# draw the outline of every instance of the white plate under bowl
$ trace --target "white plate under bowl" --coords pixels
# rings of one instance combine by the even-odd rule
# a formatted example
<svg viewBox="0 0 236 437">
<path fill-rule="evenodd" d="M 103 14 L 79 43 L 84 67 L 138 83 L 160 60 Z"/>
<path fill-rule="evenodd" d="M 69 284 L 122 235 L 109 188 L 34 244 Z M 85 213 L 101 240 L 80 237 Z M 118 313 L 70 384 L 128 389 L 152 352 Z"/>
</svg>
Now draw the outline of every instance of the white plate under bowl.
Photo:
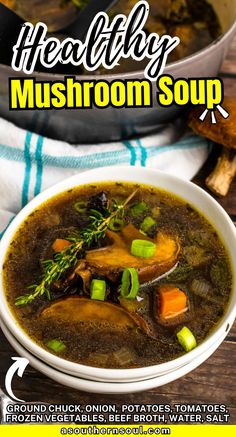
<svg viewBox="0 0 236 437">
<path fill-rule="evenodd" d="M 92 393 L 113 394 L 125 394 L 143 391 L 162 386 L 182 377 L 196 368 L 211 356 L 223 340 L 224 336 L 219 339 L 218 342 L 208 349 L 204 354 L 193 361 L 182 367 L 165 375 L 160 376 L 146 380 L 128 383 L 126 382 L 115 383 L 107 382 L 101 382 L 88 380 L 72 376 L 57 370 L 42 362 L 23 347 L 10 332 L 0 319 L 0 325 L 4 334 L 11 345 L 17 352 L 21 356 L 28 359 L 31 366 L 48 377 L 60 384 L 79 390 Z"/>
</svg>

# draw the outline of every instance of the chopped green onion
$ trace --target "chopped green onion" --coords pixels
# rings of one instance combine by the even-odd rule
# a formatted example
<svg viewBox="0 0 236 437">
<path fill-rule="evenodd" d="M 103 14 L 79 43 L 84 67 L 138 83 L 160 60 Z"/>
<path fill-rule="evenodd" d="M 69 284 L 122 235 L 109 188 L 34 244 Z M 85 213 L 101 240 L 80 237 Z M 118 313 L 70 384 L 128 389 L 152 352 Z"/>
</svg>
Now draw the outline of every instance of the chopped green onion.
<svg viewBox="0 0 236 437">
<path fill-rule="evenodd" d="M 94 218 L 99 219 L 103 218 L 103 214 L 99 211 L 94 209 L 90 209 L 89 211 L 90 213 L 90 217 Z"/>
<path fill-rule="evenodd" d="M 91 289 L 90 287 L 91 295 L 91 299 L 96 300 L 104 301 L 105 300 L 106 292 L 106 282 L 103 280 L 93 279 L 91 283 Z"/>
<path fill-rule="evenodd" d="M 147 204 L 143 201 L 140 202 L 136 204 L 131 208 L 131 212 L 133 216 L 136 216 L 141 215 L 147 211 L 148 209 L 148 208 Z"/>
<path fill-rule="evenodd" d="M 108 226 L 110 230 L 117 232 L 118 231 L 122 229 L 124 225 L 124 221 L 123 220 L 118 218 L 115 218 L 111 220 L 109 226 Z"/>
<path fill-rule="evenodd" d="M 74 205 L 74 209 L 79 213 L 85 213 L 87 209 L 87 202 L 85 201 L 78 201 L 80 202 L 76 202 Z"/>
<path fill-rule="evenodd" d="M 146 240 L 137 239 L 132 241 L 131 250 L 131 254 L 138 257 L 144 258 L 148 258 L 152 257 L 155 253 L 156 249 L 156 244 Z"/>
<path fill-rule="evenodd" d="M 193 349 L 197 346 L 197 343 L 195 338 L 191 331 L 186 327 L 185 326 L 177 333 L 177 337 L 180 344 L 184 349 L 187 352 L 191 351 Z"/>
<path fill-rule="evenodd" d="M 133 268 L 126 268 L 123 272 L 122 278 L 121 289 L 121 296 L 127 299 L 135 299 L 138 293 L 139 289 L 139 282 L 138 275 L 137 271 Z"/>
<path fill-rule="evenodd" d="M 140 227 L 140 230 L 145 233 L 148 233 L 156 224 L 155 220 L 150 216 L 147 216 L 143 221 Z"/>
<path fill-rule="evenodd" d="M 53 340 L 49 340 L 46 344 L 50 349 L 57 353 L 63 352 L 66 348 L 66 345 L 61 341 L 57 339 L 51 339 Z"/>
</svg>

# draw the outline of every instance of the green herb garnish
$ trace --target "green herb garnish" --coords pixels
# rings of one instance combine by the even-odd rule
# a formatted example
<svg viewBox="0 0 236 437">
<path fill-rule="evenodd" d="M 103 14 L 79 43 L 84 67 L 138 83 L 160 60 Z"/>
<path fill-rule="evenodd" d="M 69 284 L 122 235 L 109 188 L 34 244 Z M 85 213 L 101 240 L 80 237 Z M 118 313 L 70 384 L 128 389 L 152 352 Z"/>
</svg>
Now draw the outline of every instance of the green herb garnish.
<svg viewBox="0 0 236 437">
<path fill-rule="evenodd" d="M 156 249 L 156 244 L 150 241 L 138 239 L 134 240 L 133 239 L 131 246 L 131 254 L 134 256 L 142 258 L 150 258 L 155 255 Z"/>
<path fill-rule="evenodd" d="M 115 218 L 110 222 L 109 229 L 112 231 L 116 232 L 121 230 L 124 226 L 124 221 L 123 219 Z"/>
<path fill-rule="evenodd" d="M 47 260 L 42 263 L 43 267 L 43 275 L 39 284 L 34 284 L 28 287 L 33 292 L 17 297 L 15 301 L 15 306 L 22 306 L 32 302 L 36 298 L 46 295 L 49 301 L 51 298 L 50 288 L 53 282 L 58 281 L 68 269 L 75 266 L 78 261 L 78 257 L 82 250 L 87 249 L 94 243 L 96 243 L 104 236 L 112 221 L 116 218 L 118 219 L 123 217 L 125 207 L 136 194 L 138 190 L 135 190 L 126 200 L 123 204 L 118 204 L 117 202 L 113 202 L 110 211 L 106 211 L 107 213 L 105 218 L 100 212 L 93 210 L 90 211 L 90 224 L 86 228 L 81 230 L 80 233 L 72 235 L 65 238 L 72 243 L 64 250 L 55 254 L 53 259 Z"/>
<path fill-rule="evenodd" d="M 147 216 L 143 221 L 140 227 L 140 230 L 146 234 L 151 231 L 154 226 L 156 226 L 156 222 L 151 216 Z"/>
<path fill-rule="evenodd" d="M 49 349 L 53 350 L 55 353 L 59 353 L 63 352 L 66 348 L 66 345 L 61 341 L 57 339 L 51 339 L 53 340 L 49 340 L 46 344 L 47 345 Z"/>
<path fill-rule="evenodd" d="M 139 201 L 141 202 L 137 203 L 133 206 L 132 206 L 131 210 L 131 214 L 135 217 L 135 216 L 139 216 L 143 214 L 148 211 L 148 207 L 146 203 L 143 201 Z"/>
<path fill-rule="evenodd" d="M 135 299 L 138 293 L 139 289 L 139 280 L 137 270 L 133 268 L 126 268 L 123 272 L 122 278 L 121 289 L 121 295 L 123 298 L 130 299 Z"/>
<path fill-rule="evenodd" d="M 173 272 L 166 276 L 166 279 L 169 281 L 174 282 L 178 282 L 187 280 L 191 273 L 195 272 L 194 271 L 193 267 L 187 264 L 183 264 L 185 265 L 179 265 Z"/>
<path fill-rule="evenodd" d="M 90 292 L 91 299 L 95 300 L 104 301 L 106 296 L 106 281 L 97 279 L 93 279 L 91 283 Z"/>
<path fill-rule="evenodd" d="M 196 339 L 191 331 L 185 326 L 177 333 L 177 337 L 180 344 L 184 349 L 186 352 L 190 352 L 192 349 L 196 348 L 197 344 L 197 343 Z"/>
<path fill-rule="evenodd" d="M 81 214 L 85 213 L 87 209 L 87 202 L 85 201 L 78 201 L 80 202 L 76 202 L 74 205 L 74 209 L 77 210 L 75 211 Z"/>
</svg>

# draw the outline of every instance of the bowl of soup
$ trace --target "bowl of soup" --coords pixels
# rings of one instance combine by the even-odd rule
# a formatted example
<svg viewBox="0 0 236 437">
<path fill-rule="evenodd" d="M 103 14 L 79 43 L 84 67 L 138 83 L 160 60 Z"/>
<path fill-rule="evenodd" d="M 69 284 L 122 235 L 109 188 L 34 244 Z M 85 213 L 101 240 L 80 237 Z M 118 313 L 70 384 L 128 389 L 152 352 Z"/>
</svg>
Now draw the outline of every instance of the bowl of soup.
<svg viewBox="0 0 236 437">
<path fill-rule="evenodd" d="M 19 343 L 32 354 L 54 368 L 77 377 L 101 381 L 120 382 L 146 379 L 166 374 L 184 366 L 204 355 L 208 349 L 215 350 L 227 334 L 235 318 L 236 304 L 235 271 L 236 230 L 226 213 L 212 197 L 195 185 L 170 175 L 150 169 L 126 167 L 110 167 L 89 171 L 73 177 L 45 191 L 29 203 L 17 216 L 7 230 L 0 244 L 0 264 L 1 272 L 0 295 L 0 318 Z"/>
<path fill-rule="evenodd" d="M 215 77 L 219 71 L 228 49 L 236 28 L 236 0 L 225 0 L 224 2 L 216 0 L 150 0 L 150 16 L 145 28 L 146 33 L 155 32 L 161 36 L 166 33 L 181 38 L 181 43 L 169 57 L 164 73 L 171 75 L 175 78 L 182 78 Z M 36 122 L 33 110 L 15 111 L 9 111 L 9 100 L 8 81 L 9 77 L 29 77 L 23 73 L 12 69 L 4 59 L 4 46 L 0 58 L 0 94 L 1 100 L 0 115 L 22 127 L 49 137 L 66 141 L 76 144 L 81 143 L 92 143 L 118 140 L 154 132 L 162 124 L 170 121 L 181 115 L 181 108 L 174 105 L 170 107 L 160 107 L 156 101 L 156 84 L 154 80 L 152 88 L 153 100 L 153 107 L 147 108 L 118 108 L 110 107 L 99 109 L 95 107 L 81 110 L 71 110 L 63 109 L 56 111 L 52 109 L 43 109 L 45 103 L 42 101 Z M 24 18 L 34 23 L 41 21 L 46 22 L 52 31 L 58 31 L 64 25 L 73 21 L 86 1 L 80 2 L 53 0 L 49 0 L 46 5 L 44 1 L 32 0 L 32 7 L 28 8 L 28 0 L 5 0 L 4 2 Z M 111 82 L 118 79 L 127 80 L 144 79 L 143 71 L 147 61 L 137 62 L 131 59 L 124 59 L 111 71 L 106 71 L 101 68 L 96 72 L 87 74 L 84 70 L 74 69 L 66 65 L 52 71 L 35 71 L 34 76 L 40 81 L 64 81 L 64 76 L 73 75 L 79 80 L 92 80 L 101 79 Z M 119 0 L 111 12 L 111 16 L 118 12 L 128 14 L 137 1 L 133 0 Z"/>
</svg>

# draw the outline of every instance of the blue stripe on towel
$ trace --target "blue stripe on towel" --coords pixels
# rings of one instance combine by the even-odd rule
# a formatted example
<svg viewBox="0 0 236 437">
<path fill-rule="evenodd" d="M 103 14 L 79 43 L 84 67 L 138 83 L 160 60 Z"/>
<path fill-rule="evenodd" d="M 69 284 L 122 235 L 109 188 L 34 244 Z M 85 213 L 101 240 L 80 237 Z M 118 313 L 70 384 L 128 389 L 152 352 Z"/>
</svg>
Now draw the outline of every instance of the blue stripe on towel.
<svg viewBox="0 0 236 437">
<path fill-rule="evenodd" d="M 147 156 L 147 152 L 145 146 L 144 147 L 140 139 L 137 139 L 136 142 L 141 152 L 141 166 L 145 167 L 146 166 Z"/>
<path fill-rule="evenodd" d="M 124 142 L 125 149 L 114 150 L 81 156 L 54 156 L 42 153 L 42 164 L 48 166 L 63 168 L 93 168 L 101 166 L 125 163 L 133 163 L 130 165 L 135 165 L 137 159 L 135 147 L 129 143 Z M 199 137 L 194 136 L 192 137 L 188 137 L 175 144 L 163 146 L 150 146 L 145 148 L 145 151 L 149 157 L 160 153 L 164 153 L 171 150 L 191 149 L 203 147 L 207 147 L 207 142 Z M 10 161 L 25 162 L 25 152 L 17 148 L 0 144 L 0 157 L 1 157 Z M 35 155 L 28 150 L 28 157 L 31 163 L 35 163 Z"/>
<path fill-rule="evenodd" d="M 43 154 L 43 164 L 45 165 L 62 168 L 81 168 L 79 169 L 92 168 L 114 165 L 121 163 L 129 163 L 129 153 L 127 153 L 127 150 L 121 150 L 117 151 L 103 152 L 82 156 L 54 156 L 46 154 Z"/>
<path fill-rule="evenodd" d="M 22 207 L 24 207 L 28 202 L 29 189 L 30 179 L 31 167 L 32 167 L 31 163 L 30 148 L 31 144 L 32 134 L 31 132 L 27 131 L 25 140 L 24 151 L 25 171 L 23 186 L 22 193 Z"/>
<path fill-rule="evenodd" d="M 36 180 L 34 192 L 34 196 L 38 195 L 40 193 L 42 184 L 43 166 L 43 161 L 42 157 L 43 145 L 44 138 L 41 136 L 39 136 L 37 141 L 35 157 L 37 165 L 36 176 Z"/>
<path fill-rule="evenodd" d="M 135 148 L 131 143 L 132 142 L 127 141 L 123 141 L 123 143 L 127 148 L 130 152 L 131 157 L 130 160 L 130 164 L 131 166 L 135 166 L 137 158 Z"/>
<path fill-rule="evenodd" d="M 183 150 L 190 149 L 188 150 L 204 147 L 208 146 L 206 142 L 203 143 L 202 141 L 200 142 L 186 143 L 187 144 L 181 143 L 177 143 L 172 145 L 156 147 L 157 148 L 153 147 L 153 146 L 146 149 L 148 153 L 148 157 L 154 156 L 160 154 L 167 152 L 178 150 Z"/>
<path fill-rule="evenodd" d="M 124 163 L 128 163 L 130 152 L 126 149 L 122 150 L 120 149 L 116 151 L 103 152 L 81 156 L 70 156 L 66 155 L 58 156 L 54 156 L 46 154 L 42 154 L 42 161 L 43 165 L 45 165 L 63 168 L 94 168 L 98 166 L 109 165 L 114 165 L 119 162 Z M 9 161 L 24 162 L 24 152 L 21 150 L 14 147 L 6 146 L 0 144 L 0 157 Z M 31 162 L 35 164 L 35 157 L 33 153 L 30 153 Z"/>
<path fill-rule="evenodd" d="M 2 145 L 0 143 L 0 157 L 7 160 L 11 161 L 15 161 L 20 162 L 24 161 L 24 152 L 21 150 L 14 147 Z"/>
</svg>

